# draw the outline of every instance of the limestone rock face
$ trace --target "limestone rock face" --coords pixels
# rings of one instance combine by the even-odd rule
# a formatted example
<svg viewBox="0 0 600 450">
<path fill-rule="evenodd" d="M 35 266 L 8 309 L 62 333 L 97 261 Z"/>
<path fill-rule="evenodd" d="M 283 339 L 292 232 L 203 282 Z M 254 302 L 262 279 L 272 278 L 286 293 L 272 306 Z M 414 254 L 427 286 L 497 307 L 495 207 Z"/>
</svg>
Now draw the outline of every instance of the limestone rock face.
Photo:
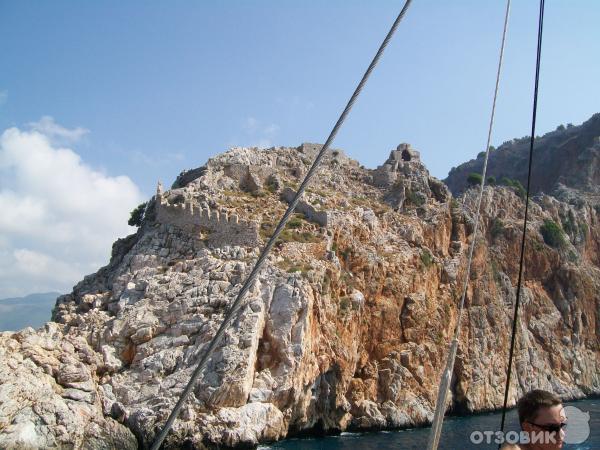
<svg viewBox="0 0 600 450">
<path fill-rule="evenodd" d="M 556 130 L 536 138 L 534 146 L 534 164 L 532 168 L 531 189 L 533 193 L 553 193 L 561 185 L 580 190 L 600 194 L 600 113 L 596 113 L 584 123 L 578 126 L 570 124 L 566 126 L 560 125 Z M 525 135 L 523 138 L 510 140 L 491 152 L 488 164 L 488 176 L 494 176 L 497 183 L 501 183 L 504 177 L 517 180 L 525 187 L 527 178 L 530 137 Z M 451 170 L 445 181 L 454 194 L 458 195 L 468 188 L 467 178 L 470 173 L 481 173 L 484 159 L 481 152 L 477 158 L 462 164 Z"/>
<path fill-rule="evenodd" d="M 100 364 L 98 356 L 83 338 L 66 332 L 63 326 L 54 323 L 50 323 L 36 332 L 29 327 L 17 333 L 0 333 L 0 448 L 7 449 L 73 448 L 108 448 L 137 449 L 137 441 L 130 429 L 103 413 L 103 405 L 107 400 L 106 394 L 98 384 L 95 372 Z"/>
<path fill-rule="evenodd" d="M 415 426 L 431 421 L 440 376 L 455 325 L 469 243 L 477 241 L 449 407 L 460 412 L 492 409 L 501 406 L 516 284 L 523 202 L 510 188 L 494 187 L 486 189 L 479 235 L 473 236 L 476 193 L 473 189 L 455 200 L 444 185 L 429 175 L 417 152 L 404 143 L 376 170 L 365 169 L 338 150 L 329 152 L 297 210 L 279 238 L 264 268 L 195 387 L 166 441 L 166 448 L 242 447 L 280 439 L 302 432 Z M 251 149 L 238 147 L 209 160 L 204 167 L 183 173 L 169 191 L 158 190 L 137 233 L 114 243 L 110 263 L 80 282 L 71 293 L 58 299 L 52 322 L 40 329 L 0 334 L 0 448 L 67 446 L 75 448 L 147 448 L 165 421 L 224 316 L 320 147 L 314 143 L 295 148 Z M 541 196 L 532 201 L 523 292 L 511 401 L 532 387 L 551 389 L 567 399 L 600 392 L 599 323 L 600 295 L 600 208 L 593 196 L 566 187 L 561 196 Z M 550 219 L 565 232 L 561 246 L 546 245 L 539 229 Z"/>
</svg>

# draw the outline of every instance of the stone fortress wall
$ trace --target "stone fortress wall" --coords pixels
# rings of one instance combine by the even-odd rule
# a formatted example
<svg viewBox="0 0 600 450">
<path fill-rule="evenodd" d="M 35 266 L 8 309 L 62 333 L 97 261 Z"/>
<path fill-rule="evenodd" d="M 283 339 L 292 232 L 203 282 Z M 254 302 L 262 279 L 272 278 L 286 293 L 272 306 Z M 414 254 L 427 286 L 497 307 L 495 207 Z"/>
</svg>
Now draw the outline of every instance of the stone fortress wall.
<svg viewBox="0 0 600 450">
<path fill-rule="evenodd" d="M 160 223 L 172 225 L 185 229 L 189 229 L 199 233 L 206 233 L 209 244 L 216 247 L 228 245 L 255 246 L 259 244 L 259 227 L 257 222 L 240 220 L 238 216 L 234 214 L 229 215 L 227 211 L 221 211 L 211 208 L 207 205 L 200 206 L 188 200 L 183 203 L 170 204 L 163 196 L 162 187 L 159 182 L 156 197 L 156 220 Z"/>
</svg>

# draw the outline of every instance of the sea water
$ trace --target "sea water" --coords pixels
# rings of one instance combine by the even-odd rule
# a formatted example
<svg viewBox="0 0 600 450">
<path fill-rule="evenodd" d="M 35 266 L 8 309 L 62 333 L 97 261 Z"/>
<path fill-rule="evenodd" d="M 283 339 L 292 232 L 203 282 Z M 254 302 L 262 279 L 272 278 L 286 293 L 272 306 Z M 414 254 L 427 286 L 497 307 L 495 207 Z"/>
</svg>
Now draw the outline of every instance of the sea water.
<svg viewBox="0 0 600 450">
<path fill-rule="evenodd" d="M 363 449 L 367 450 L 408 449 L 422 450 L 426 448 L 430 427 L 403 430 L 365 433 L 344 433 L 340 435 L 317 438 L 307 438 L 289 439 L 274 444 L 259 447 L 260 449 L 283 450 L 338 450 Z M 469 416 L 449 417 L 445 419 L 439 448 L 444 450 L 497 449 L 498 444 L 476 444 L 470 441 L 472 433 L 483 432 L 489 430 L 494 431 L 500 429 L 501 413 L 490 413 Z M 600 399 L 589 399 L 573 402 L 568 402 L 564 405 L 574 406 L 584 413 L 589 413 L 589 437 L 581 444 L 563 444 L 563 450 L 600 450 Z M 511 410 L 507 415 L 507 425 L 504 430 L 518 430 L 518 422 L 516 410 Z"/>
</svg>

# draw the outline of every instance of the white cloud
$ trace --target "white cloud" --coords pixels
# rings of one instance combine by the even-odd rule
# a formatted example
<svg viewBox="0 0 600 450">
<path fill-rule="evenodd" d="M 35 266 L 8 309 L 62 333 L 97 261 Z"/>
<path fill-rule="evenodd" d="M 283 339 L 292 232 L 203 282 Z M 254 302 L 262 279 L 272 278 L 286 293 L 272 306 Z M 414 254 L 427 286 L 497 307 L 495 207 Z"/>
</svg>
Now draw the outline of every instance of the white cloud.
<svg viewBox="0 0 600 450">
<path fill-rule="evenodd" d="M 137 164 L 143 164 L 152 167 L 162 167 L 162 166 L 176 163 L 179 165 L 185 158 L 184 152 L 166 152 L 158 154 L 159 155 L 154 154 L 154 155 L 139 151 L 136 150 L 129 153 L 131 160 Z"/>
<path fill-rule="evenodd" d="M 56 123 L 51 116 L 44 116 L 37 122 L 30 122 L 28 125 L 32 130 L 40 133 L 49 139 L 54 142 L 59 142 L 72 143 L 76 142 L 89 132 L 87 129 L 79 127 L 72 129 L 68 129 Z"/>
<path fill-rule="evenodd" d="M 273 123 L 268 125 L 264 128 L 264 133 L 268 135 L 275 135 L 279 130 L 279 126 Z"/>
<path fill-rule="evenodd" d="M 243 141 L 234 145 L 248 146 L 252 147 L 267 148 L 273 146 L 273 140 L 276 136 L 280 128 L 277 124 L 273 123 L 266 124 L 251 116 L 247 116 L 242 122 L 242 129 L 246 135 L 246 137 Z M 231 142 L 237 142 L 239 139 L 232 139 Z"/>
<path fill-rule="evenodd" d="M 86 165 L 74 150 L 57 146 L 55 139 L 74 142 L 88 131 L 81 128 L 69 131 L 49 118 L 43 118 L 26 131 L 15 128 L 6 129 L 0 136 L 0 237 L 0 298 L 42 291 L 67 291 L 86 274 L 93 272 L 108 262 L 112 241 L 136 230 L 127 225 L 129 213 L 142 199 L 138 187 L 126 176 L 110 176 Z"/>
<path fill-rule="evenodd" d="M 242 128 L 248 133 L 253 133 L 257 130 L 259 125 L 259 121 L 255 118 L 250 116 L 243 120 Z"/>
</svg>

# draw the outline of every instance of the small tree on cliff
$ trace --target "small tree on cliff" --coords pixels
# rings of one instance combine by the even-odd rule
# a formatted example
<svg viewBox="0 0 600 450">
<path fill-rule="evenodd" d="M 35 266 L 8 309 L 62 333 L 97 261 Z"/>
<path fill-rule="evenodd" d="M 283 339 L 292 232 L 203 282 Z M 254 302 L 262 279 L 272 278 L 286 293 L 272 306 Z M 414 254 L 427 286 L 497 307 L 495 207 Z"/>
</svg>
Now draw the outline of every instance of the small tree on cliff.
<svg viewBox="0 0 600 450">
<path fill-rule="evenodd" d="M 566 240 L 563 232 L 559 225 L 552 220 L 546 219 L 543 224 L 540 228 L 540 232 L 546 244 L 552 247 L 557 248 L 564 246 L 566 242 Z"/>
<path fill-rule="evenodd" d="M 145 202 L 140 204 L 130 212 L 130 217 L 127 223 L 131 226 L 137 226 L 137 227 L 141 226 L 142 222 L 144 218 L 147 202 Z"/>
<path fill-rule="evenodd" d="M 467 178 L 467 181 L 469 185 L 474 186 L 480 184 L 482 180 L 482 178 L 481 174 L 477 173 L 470 173 Z"/>
</svg>

